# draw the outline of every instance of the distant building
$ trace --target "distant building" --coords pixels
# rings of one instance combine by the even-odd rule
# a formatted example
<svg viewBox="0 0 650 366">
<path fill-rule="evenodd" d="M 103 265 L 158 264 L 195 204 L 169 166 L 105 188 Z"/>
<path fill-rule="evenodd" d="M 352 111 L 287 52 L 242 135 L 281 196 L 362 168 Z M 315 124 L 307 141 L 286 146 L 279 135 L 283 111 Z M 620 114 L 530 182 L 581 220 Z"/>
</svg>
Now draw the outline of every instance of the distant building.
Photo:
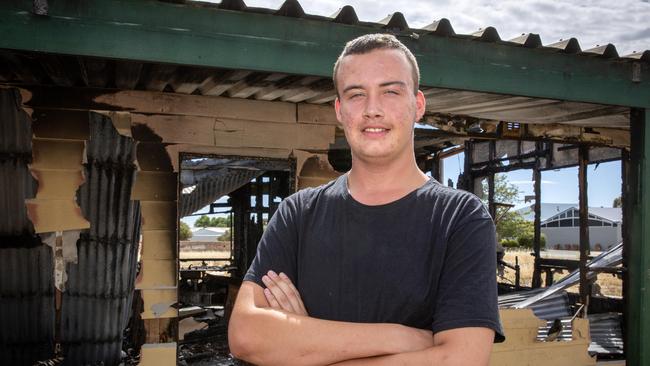
<svg viewBox="0 0 650 366">
<path fill-rule="evenodd" d="M 579 206 L 577 204 L 567 203 L 547 203 L 541 202 L 541 221 L 544 221 L 550 217 L 562 212 L 570 208 Z M 530 221 L 534 221 L 534 205 L 530 205 L 519 209 L 516 211 L 526 220 Z"/>
<path fill-rule="evenodd" d="M 540 229 L 542 234 L 546 237 L 546 249 L 579 250 L 579 209 L 577 205 L 573 204 L 547 204 L 545 212 L 543 211 L 541 216 L 542 220 Z M 593 251 L 601 251 L 606 250 L 622 241 L 622 232 L 621 228 L 622 218 L 622 212 L 621 208 L 589 207 L 588 215 L 590 249 Z M 548 214 L 561 207 L 563 210 L 552 215 Z M 525 218 L 529 219 L 526 215 Z"/>
<path fill-rule="evenodd" d="M 218 241 L 218 237 L 222 236 L 230 228 L 222 227 L 208 227 L 204 228 L 193 228 L 192 232 L 192 236 L 188 241 L 205 242 L 213 242 Z"/>
</svg>

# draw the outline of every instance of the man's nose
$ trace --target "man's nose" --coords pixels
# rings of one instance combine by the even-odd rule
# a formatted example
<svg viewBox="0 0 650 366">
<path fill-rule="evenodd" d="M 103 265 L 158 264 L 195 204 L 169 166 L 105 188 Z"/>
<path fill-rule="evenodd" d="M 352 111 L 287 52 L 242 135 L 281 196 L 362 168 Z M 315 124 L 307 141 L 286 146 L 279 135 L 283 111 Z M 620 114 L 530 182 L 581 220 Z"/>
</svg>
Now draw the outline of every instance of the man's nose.
<svg viewBox="0 0 650 366">
<path fill-rule="evenodd" d="M 379 96 L 373 94 L 375 93 L 371 93 L 367 96 L 364 111 L 364 117 L 369 118 L 375 118 L 383 116 L 383 110 L 381 102 Z"/>
</svg>

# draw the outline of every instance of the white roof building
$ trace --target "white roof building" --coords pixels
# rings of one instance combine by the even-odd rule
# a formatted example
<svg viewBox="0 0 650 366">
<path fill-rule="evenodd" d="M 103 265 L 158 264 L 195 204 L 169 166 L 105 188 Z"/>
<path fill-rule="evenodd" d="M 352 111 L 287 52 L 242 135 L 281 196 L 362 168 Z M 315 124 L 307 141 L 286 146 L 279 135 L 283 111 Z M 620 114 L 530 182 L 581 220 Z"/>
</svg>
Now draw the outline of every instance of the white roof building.
<svg viewBox="0 0 650 366">
<path fill-rule="evenodd" d="M 222 227 L 207 227 L 205 228 L 192 228 L 192 237 L 188 240 L 193 241 L 198 241 L 202 242 L 207 241 L 217 241 L 217 238 L 223 235 L 230 228 Z"/>
<path fill-rule="evenodd" d="M 544 219 L 541 223 L 541 231 L 546 237 L 546 248 L 551 249 L 567 249 L 574 250 L 579 248 L 579 210 L 577 205 L 571 205 L 570 207 L 562 211 Z M 621 228 L 622 216 L 622 212 L 621 208 L 589 207 L 588 218 L 590 249 L 596 251 L 601 251 L 606 250 L 622 241 L 622 232 Z"/>
</svg>

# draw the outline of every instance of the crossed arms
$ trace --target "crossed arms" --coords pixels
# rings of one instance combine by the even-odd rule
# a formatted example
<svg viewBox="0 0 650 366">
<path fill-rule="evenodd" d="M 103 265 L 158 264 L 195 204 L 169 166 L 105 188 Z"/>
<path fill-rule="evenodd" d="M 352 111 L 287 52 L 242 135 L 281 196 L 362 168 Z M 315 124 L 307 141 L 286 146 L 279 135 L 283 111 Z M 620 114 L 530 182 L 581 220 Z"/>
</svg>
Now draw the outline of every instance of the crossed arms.
<svg viewBox="0 0 650 366">
<path fill-rule="evenodd" d="M 263 279 L 266 289 L 252 282 L 244 281 L 240 289 L 231 317 L 228 336 L 231 352 L 238 358 L 260 365 L 404 365 L 479 366 L 488 364 L 494 335 L 492 329 L 477 327 L 457 328 L 436 333 L 397 324 L 381 323 L 356 323 L 325 320 L 309 317 L 298 292 L 289 279 L 282 274 L 278 275 L 271 271 Z"/>
</svg>

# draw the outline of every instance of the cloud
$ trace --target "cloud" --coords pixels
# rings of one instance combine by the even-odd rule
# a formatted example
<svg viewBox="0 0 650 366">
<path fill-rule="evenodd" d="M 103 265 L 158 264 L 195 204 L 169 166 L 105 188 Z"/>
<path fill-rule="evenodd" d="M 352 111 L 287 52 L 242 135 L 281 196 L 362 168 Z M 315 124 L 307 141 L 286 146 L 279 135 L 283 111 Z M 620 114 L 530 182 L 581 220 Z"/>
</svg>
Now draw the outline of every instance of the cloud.
<svg viewBox="0 0 650 366">
<path fill-rule="evenodd" d="M 402 12 L 411 28 L 421 28 L 441 18 L 449 19 L 455 31 L 460 34 L 468 34 L 489 26 L 495 27 L 502 39 L 508 40 L 525 33 L 538 33 L 544 44 L 554 43 L 561 39 L 577 38 L 583 50 L 609 43 L 615 44 L 620 55 L 650 49 L 650 33 L 646 23 L 650 16 L 650 2 L 635 0 L 560 0 L 470 0 L 458 1 L 442 0 L 438 1 L 386 0 L 303 0 L 301 4 L 306 13 L 329 16 L 345 5 L 352 5 L 361 21 L 377 22 L 393 12 Z M 246 5 L 265 7 L 276 9 L 282 5 L 283 0 L 246 0 Z"/>
</svg>

